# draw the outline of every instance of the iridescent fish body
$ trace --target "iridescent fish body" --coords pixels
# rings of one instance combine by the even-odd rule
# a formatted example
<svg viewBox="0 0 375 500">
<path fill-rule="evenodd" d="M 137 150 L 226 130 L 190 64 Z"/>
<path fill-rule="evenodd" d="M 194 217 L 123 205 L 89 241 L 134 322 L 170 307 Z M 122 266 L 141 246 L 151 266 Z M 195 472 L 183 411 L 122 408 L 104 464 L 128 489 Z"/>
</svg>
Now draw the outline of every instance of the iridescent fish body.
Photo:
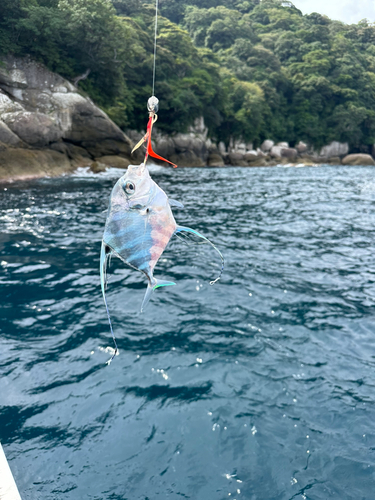
<svg viewBox="0 0 375 500">
<path fill-rule="evenodd" d="M 127 171 L 117 182 L 112 191 L 102 243 L 100 265 L 101 286 L 112 334 L 114 338 L 105 293 L 107 280 L 106 271 L 108 258 L 113 254 L 118 257 L 131 267 L 144 273 L 148 280 L 148 284 L 141 310 L 145 307 L 155 289 L 162 286 L 174 285 L 175 283 L 156 279 L 153 275 L 155 265 L 174 234 L 183 231 L 194 234 L 212 245 L 219 254 L 222 260 L 222 268 L 219 276 L 212 284 L 219 279 L 223 270 L 224 260 L 219 250 L 207 239 L 194 230 L 189 228 L 177 225 L 170 206 L 184 207 L 180 203 L 169 199 L 163 190 L 151 179 L 146 165 L 142 163 L 141 165 L 129 165 Z M 115 341 L 116 350 L 112 358 L 117 352 L 117 346 Z"/>
</svg>

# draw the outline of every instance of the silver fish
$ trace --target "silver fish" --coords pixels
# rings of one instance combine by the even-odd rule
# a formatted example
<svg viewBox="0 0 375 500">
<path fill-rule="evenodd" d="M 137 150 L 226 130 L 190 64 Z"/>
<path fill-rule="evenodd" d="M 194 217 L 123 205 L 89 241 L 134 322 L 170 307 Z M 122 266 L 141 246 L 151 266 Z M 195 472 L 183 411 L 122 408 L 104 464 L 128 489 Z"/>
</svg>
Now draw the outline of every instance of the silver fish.
<svg viewBox="0 0 375 500">
<path fill-rule="evenodd" d="M 224 259 L 220 251 L 209 240 L 193 229 L 177 225 L 170 207 L 175 206 L 183 209 L 182 203 L 169 199 L 165 192 L 151 179 L 146 165 L 142 163 L 141 165 L 129 165 L 127 171 L 116 183 L 111 194 L 101 249 L 100 268 L 101 286 L 111 331 L 115 345 L 115 352 L 108 363 L 112 361 L 118 350 L 112 327 L 105 293 L 107 282 L 106 272 L 108 258 L 113 254 L 131 267 L 145 274 L 148 284 L 141 308 L 142 312 L 151 297 L 153 291 L 158 287 L 176 285 L 172 282 L 156 279 L 153 275 L 154 267 L 173 235 L 180 232 L 191 233 L 201 238 L 212 246 L 220 255 L 222 262 L 222 266 L 219 277 L 209 283 L 213 284 L 219 280 L 224 268 Z"/>
</svg>

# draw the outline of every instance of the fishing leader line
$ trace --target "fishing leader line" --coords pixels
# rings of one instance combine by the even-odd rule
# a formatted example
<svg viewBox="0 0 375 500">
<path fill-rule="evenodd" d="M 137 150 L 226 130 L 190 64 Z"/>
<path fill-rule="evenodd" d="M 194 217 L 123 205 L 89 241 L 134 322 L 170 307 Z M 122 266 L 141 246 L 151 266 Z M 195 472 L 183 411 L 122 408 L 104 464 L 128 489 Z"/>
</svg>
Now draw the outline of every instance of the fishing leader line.
<svg viewBox="0 0 375 500">
<path fill-rule="evenodd" d="M 156 52 L 157 34 L 158 14 L 158 0 L 156 0 L 155 13 L 155 23 L 154 42 L 154 51 L 153 70 L 153 79 L 152 92 L 152 96 L 154 96 L 155 87 L 155 83 L 156 63 Z"/>
<path fill-rule="evenodd" d="M 154 94 L 155 89 L 156 69 L 156 52 L 157 38 L 158 16 L 158 0 L 155 0 L 155 19 L 154 42 L 153 74 L 152 83 L 152 96 L 148 99 L 147 106 L 149 117 L 147 125 L 147 130 L 145 135 L 134 147 L 131 152 L 131 154 L 140 147 L 146 142 L 146 151 L 145 155 L 144 164 L 145 166 L 149 156 L 166 162 L 170 164 L 174 167 L 177 167 L 177 165 L 162 157 L 154 152 L 152 148 L 151 138 L 153 125 L 158 119 L 157 113 L 159 109 L 159 102 L 158 98 Z"/>
</svg>

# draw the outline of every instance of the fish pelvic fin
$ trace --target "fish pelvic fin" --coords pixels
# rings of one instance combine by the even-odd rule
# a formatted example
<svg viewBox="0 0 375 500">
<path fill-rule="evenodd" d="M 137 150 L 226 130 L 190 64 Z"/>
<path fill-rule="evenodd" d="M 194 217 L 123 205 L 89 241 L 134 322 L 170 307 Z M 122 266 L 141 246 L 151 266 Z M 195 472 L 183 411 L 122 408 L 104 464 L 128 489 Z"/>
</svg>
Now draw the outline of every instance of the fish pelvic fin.
<svg viewBox="0 0 375 500">
<path fill-rule="evenodd" d="M 116 355 L 118 355 L 118 349 L 116 339 L 114 334 L 112 325 L 108 306 L 105 293 L 107 285 L 107 263 L 108 259 L 111 255 L 111 251 L 108 251 L 109 247 L 102 241 L 100 260 L 100 273 L 101 287 L 104 301 L 107 313 L 110 329 L 113 339 L 115 347 L 114 353 L 111 357 L 105 364 L 110 365 L 110 364 Z"/>
<path fill-rule="evenodd" d="M 106 246 L 104 242 L 105 241 L 102 241 L 100 259 L 100 274 L 101 288 L 103 296 L 104 298 L 105 296 L 105 292 L 107 285 L 107 260 L 109 256 L 109 254 L 106 250 Z"/>
<path fill-rule="evenodd" d="M 210 281 L 210 285 L 214 285 L 217 281 L 219 281 L 221 277 L 224 270 L 224 265 L 225 263 L 224 258 L 222 254 L 218 248 L 207 238 L 202 235 L 197 231 L 187 227 L 181 226 L 177 226 L 175 233 L 176 234 L 179 232 L 185 232 L 193 234 L 201 238 L 211 245 L 219 255 L 221 259 L 221 268 L 219 276 L 214 280 Z"/>
<path fill-rule="evenodd" d="M 160 287 L 167 286 L 171 286 L 176 284 L 173 282 L 161 280 L 156 280 L 158 279 L 153 278 L 153 281 L 148 283 L 148 284 L 141 308 L 141 312 L 143 312 L 149 301 L 152 295 L 153 291 Z"/>
</svg>

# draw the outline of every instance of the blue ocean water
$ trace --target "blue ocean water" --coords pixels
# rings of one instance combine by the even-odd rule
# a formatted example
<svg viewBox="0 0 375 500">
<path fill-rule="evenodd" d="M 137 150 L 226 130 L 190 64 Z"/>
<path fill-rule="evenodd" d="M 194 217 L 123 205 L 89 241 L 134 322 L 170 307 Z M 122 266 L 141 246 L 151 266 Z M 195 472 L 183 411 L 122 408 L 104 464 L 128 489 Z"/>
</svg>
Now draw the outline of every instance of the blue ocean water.
<svg viewBox="0 0 375 500">
<path fill-rule="evenodd" d="M 107 297 L 121 353 L 109 367 L 105 364 L 113 346 L 101 295 L 98 269 L 100 244 L 110 190 L 122 172 L 114 170 L 96 176 L 81 172 L 74 176 L 17 183 L 0 187 L 0 439 L 10 463 L 23 500 L 120 500 L 189 499 L 200 500 L 375 499 L 375 170 L 370 167 L 321 167 L 297 168 L 154 169 L 152 176 L 170 196 L 185 203 L 185 210 L 174 210 L 178 223 L 195 228 L 214 241 L 227 259 L 224 275 L 214 287 L 208 283 L 220 270 L 220 260 L 208 245 L 188 245 L 176 239 L 162 256 L 154 275 L 176 282 L 178 286 L 158 289 L 144 314 L 139 313 L 146 284 L 142 276 L 113 258 Z"/>
</svg>

